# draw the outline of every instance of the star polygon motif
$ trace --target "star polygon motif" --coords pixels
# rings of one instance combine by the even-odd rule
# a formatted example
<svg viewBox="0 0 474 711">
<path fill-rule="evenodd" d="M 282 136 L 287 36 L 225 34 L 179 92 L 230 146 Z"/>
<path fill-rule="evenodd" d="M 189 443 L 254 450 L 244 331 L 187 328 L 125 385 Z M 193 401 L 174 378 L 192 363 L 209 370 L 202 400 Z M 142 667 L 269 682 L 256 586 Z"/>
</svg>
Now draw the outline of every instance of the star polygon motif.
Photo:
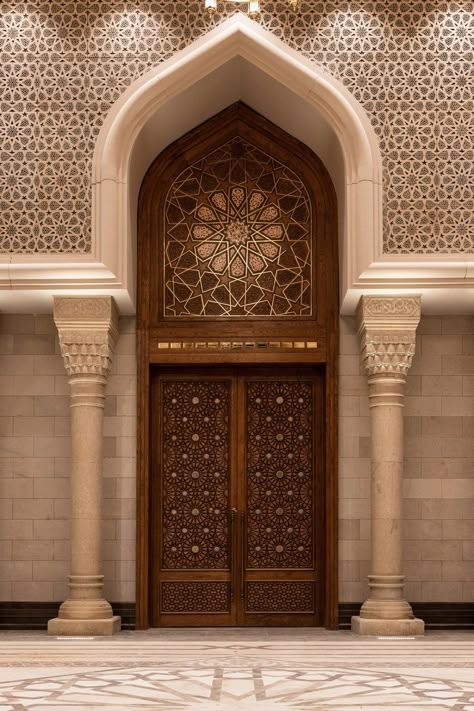
<svg viewBox="0 0 474 711">
<path fill-rule="evenodd" d="M 309 197 L 305 186 L 292 170 L 241 138 L 234 138 L 182 172 L 169 189 L 165 212 L 165 316 L 301 316 L 311 314 L 311 211 Z"/>
</svg>

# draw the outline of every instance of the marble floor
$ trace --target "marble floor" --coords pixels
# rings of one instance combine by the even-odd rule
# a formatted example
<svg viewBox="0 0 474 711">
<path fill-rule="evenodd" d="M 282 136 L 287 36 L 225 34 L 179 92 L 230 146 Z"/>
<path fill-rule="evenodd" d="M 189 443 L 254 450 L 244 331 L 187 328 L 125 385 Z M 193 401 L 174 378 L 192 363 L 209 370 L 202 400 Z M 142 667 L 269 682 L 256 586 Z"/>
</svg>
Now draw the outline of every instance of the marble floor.
<svg viewBox="0 0 474 711">
<path fill-rule="evenodd" d="M 95 711 L 149 711 L 153 710 L 188 711 L 341 711 L 424 710 L 429 711 L 474 711 L 474 633 L 428 633 L 423 639 L 363 639 L 354 637 L 349 633 L 310 629 L 180 629 L 122 633 L 112 638 L 49 638 L 41 633 L 0 633 L 0 711 Z"/>
</svg>

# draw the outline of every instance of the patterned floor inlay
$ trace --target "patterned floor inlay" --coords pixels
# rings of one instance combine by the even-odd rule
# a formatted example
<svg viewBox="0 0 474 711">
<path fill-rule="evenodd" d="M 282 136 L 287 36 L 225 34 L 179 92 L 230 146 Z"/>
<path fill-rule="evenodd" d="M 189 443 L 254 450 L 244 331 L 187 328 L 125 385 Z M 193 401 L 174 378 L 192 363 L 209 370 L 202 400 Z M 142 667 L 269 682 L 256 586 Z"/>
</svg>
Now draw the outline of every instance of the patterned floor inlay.
<svg viewBox="0 0 474 711">
<path fill-rule="evenodd" d="M 108 711 L 148 711 L 152 709 L 176 711 L 285 711 L 362 711 L 402 710 L 451 711 L 474 711 L 474 634 L 447 635 L 438 634 L 412 641 L 371 640 L 354 638 L 350 634 L 308 630 L 263 630 L 222 630 L 221 638 L 213 631 L 154 631 L 146 633 L 125 633 L 109 640 L 62 641 L 38 635 L 3 634 L 0 639 L 0 711 L 78 711 L 82 709 Z"/>
</svg>

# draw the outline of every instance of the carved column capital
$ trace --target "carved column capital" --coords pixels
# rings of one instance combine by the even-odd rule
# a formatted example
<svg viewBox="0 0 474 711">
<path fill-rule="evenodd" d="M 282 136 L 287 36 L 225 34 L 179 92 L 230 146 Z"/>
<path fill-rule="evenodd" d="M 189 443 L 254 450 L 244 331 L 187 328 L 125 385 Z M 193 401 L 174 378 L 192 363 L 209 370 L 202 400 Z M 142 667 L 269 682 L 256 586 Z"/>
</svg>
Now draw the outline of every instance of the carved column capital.
<svg viewBox="0 0 474 711">
<path fill-rule="evenodd" d="M 68 297 L 54 297 L 54 320 L 58 330 L 60 347 L 66 371 L 71 378 L 83 375 L 94 375 L 105 379 L 110 369 L 113 352 L 118 332 L 118 313 L 113 297 Z"/>
<path fill-rule="evenodd" d="M 368 377 L 383 375 L 405 379 L 415 353 L 415 345 L 416 331 L 421 315 L 421 298 L 417 296 L 362 296 L 359 303 L 357 313 L 358 327 L 361 349 L 361 355 Z"/>
</svg>

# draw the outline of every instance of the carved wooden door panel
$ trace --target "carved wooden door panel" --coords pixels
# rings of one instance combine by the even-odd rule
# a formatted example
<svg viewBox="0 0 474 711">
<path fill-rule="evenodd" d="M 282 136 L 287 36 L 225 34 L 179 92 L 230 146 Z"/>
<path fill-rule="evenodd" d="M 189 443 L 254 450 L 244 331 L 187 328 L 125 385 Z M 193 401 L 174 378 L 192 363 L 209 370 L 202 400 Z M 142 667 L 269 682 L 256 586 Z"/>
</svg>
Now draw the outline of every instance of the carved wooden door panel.
<svg viewBox="0 0 474 711">
<path fill-rule="evenodd" d="M 154 522 L 155 573 L 153 587 L 154 624 L 178 626 L 205 625 L 315 625 L 321 623 L 321 559 L 322 513 L 318 509 L 318 470 L 322 466 L 319 437 L 321 398 L 320 379 L 315 370 L 283 368 L 271 371 L 260 368 L 234 368 L 230 369 L 163 371 L 155 380 L 154 390 L 156 437 L 154 460 L 156 488 Z"/>
<path fill-rule="evenodd" d="M 322 464 L 317 434 L 319 409 L 321 405 L 318 377 L 309 369 L 292 370 L 281 368 L 265 374 L 254 368 L 241 376 L 239 392 L 242 404 L 243 454 L 242 458 L 240 518 L 242 531 L 240 586 L 241 602 L 239 617 L 241 624 L 309 625 L 320 624 L 321 597 L 320 592 L 321 575 L 319 570 L 321 535 L 321 513 L 318 509 L 318 462 Z"/>
<path fill-rule="evenodd" d="M 154 382 L 154 412 L 157 417 L 154 456 L 156 495 L 152 497 L 156 504 L 153 529 L 156 566 L 153 577 L 153 624 L 158 625 L 235 625 L 236 608 L 232 583 L 232 555 L 231 508 L 235 441 L 231 436 L 235 385 L 232 377 L 223 373 L 217 377 L 209 373 L 165 371 Z"/>
</svg>

